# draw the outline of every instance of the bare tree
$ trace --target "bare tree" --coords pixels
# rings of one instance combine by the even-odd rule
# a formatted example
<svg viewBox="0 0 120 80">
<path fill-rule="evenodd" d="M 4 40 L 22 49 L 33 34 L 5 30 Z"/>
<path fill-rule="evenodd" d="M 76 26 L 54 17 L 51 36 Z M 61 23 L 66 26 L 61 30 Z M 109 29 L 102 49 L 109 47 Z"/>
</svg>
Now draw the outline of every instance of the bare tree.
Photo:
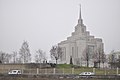
<svg viewBox="0 0 120 80">
<path fill-rule="evenodd" d="M 88 46 L 86 46 L 86 47 L 82 55 L 83 55 L 83 59 L 86 61 L 87 65 L 88 68 L 89 66 L 89 62 L 90 58 Z"/>
<path fill-rule="evenodd" d="M 10 62 L 12 55 L 7 53 L 5 55 L 5 61 L 6 63 L 10 63 Z"/>
<path fill-rule="evenodd" d="M 27 63 L 31 61 L 31 56 L 28 43 L 26 42 L 28 41 L 24 41 L 19 52 L 20 57 L 22 62 L 25 63 Z"/>
<path fill-rule="evenodd" d="M 113 62 L 114 64 L 115 60 L 115 57 L 113 53 L 114 53 L 114 50 L 112 50 L 109 55 L 109 62 Z"/>
<path fill-rule="evenodd" d="M 103 69 L 104 68 L 104 64 L 106 61 L 106 54 L 104 53 L 102 53 L 101 57 L 101 61 L 103 65 Z"/>
<path fill-rule="evenodd" d="M 116 61 L 115 56 L 113 53 L 114 53 L 114 49 L 113 51 L 112 49 L 111 54 L 109 54 L 108 60 L 111 68 L 115 68 L 116 64 L 115 66 Z"/>
<path fill-rule="evenodd" d="M 36 51 L 35 60 L 36 63 L 41 63 L 41 62 L 46 60 L 46 53 L 44 52 L 40 49 L 39 49 Z"/>
<path fill-rule="evenodd" d="M 1 63 L 4 63 L 5 61 L 5 53 L 1 51 L 0 52 L 0 59 Z"/>
<path fill-rule="evenodd" d="M 12 55 L 13 59 L 13 63 L 16 63 L 17 59 L 16 61 L 17 57 L 17 52 L 15 51 L 14 50 Z"/>
<path fill-rule="evenodd" d="M 99 69 L 100 67 L 100 66 L 101 61 L 104 65 L 105 55 L 103 49 L 102 50 L 101 45 L 97 50 L 98 57 Z"/>
<path fill-rule="evenodd" d="M 100 69 L 101 57 L 101 48 L 98 48 L 98 59 L 99 67 Z"/>
<path fill-rule="evenodd" d="M 94 58 L 94 63 L 98 64 L 96 63 L 100 64 L 97 66 L 100 68 L 100 66 L 101 62 L 103 64 L 103 68 L 104 68 L 104 64 L 106 60 L 106 56 L 102 48 L 100 47 L 97 49 L 96 50 L 94 53 L 93 60 Z"/>
<path fill-rule="evenodd" d="M 10 63 L 11 55 L 7 53 L 0 51 L 0 59 L 1 63 Z"/>
<path fill-rule="evenodd" d="M 54 58 L 56 60 L 56 64 L 57 64 L 57 60 L 61 58 L 62 56 L 62 48 L 58 46 L 52 46 L 52 49 L 50 51 L 51 58 Z"/>
<path fill-rule="evenodd" d="M 95 50 L 93 56 L 93 62 L 94 60 L 93 64 L 94 62 L 94 67 L 97 67 L 98 59 L 99 61 L 99 56 L 97 52 L 97 50 Z"/>
<path fill-rule="evenodd" d="M 19 57 L 16 58 L 16 63 L 22 63 L 22 59 Z"/>
</svg>

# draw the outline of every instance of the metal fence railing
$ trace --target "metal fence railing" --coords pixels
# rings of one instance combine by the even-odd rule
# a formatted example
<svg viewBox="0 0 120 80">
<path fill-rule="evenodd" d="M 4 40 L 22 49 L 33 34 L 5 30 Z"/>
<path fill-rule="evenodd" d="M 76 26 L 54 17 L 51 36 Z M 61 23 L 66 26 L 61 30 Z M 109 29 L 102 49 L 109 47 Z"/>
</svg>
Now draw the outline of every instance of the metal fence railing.
<svg viewBox="0 0 120 80">
<path fill-rule="evenodd" d="M 99 69 L 95 68 L 97 69 L 93 68 L 76 68 L 78 69 L 74 68 L 67 68 L 69 69 L 65 68 L 51 68 L 41 69 L 38 68 L 34 69 L 19 69 L 21 70 L 23 74 L 80 74 L 82 72 L 95 72 L 97 76 L 98 75 L 113 75 L 120 74 L 120 69 L 119 68 L 115 69 Z M 13 69 L 0 69 L 0 74 L 6 74 L 11 70 Z"/>
</svg>

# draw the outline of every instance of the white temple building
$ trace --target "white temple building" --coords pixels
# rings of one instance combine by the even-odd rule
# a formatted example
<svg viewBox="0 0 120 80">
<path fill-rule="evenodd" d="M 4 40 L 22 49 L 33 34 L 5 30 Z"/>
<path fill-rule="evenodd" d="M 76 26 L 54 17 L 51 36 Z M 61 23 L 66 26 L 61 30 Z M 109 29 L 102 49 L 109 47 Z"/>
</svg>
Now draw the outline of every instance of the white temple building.
<svg viewBox="0 0 120 80">
<path fill-rule="evenodd" d="M 62 40 L 59 44 L 58 42 L 58 47 L 59 45 L 62 49 L 63 53 L 61 59 L 60 58 L 59 63 L 65 64 L 63 63 L 70 64 L 70 58 L 72 58 L 72 61 L 74 65 L 85 66 L 86 64 L 86 60 L 84 59 L 85 57 L 86 52 L 88 52 L 89 56 L 89 66 L 91 66 L 92 67 L 94 63 L 93 63 L 95 59 L 91 56 L 93 56 L 95 51 L 98 49 L 104 50 L 104 45 L 102 41 L 102 39 L 98 38 L 93 37 L 95 36 L 90 35 L 90 32 L 88 31 L 86 31 L 86 27 L 83 23 L 83 20 L 81 16 L 81 8 L 80 6 L 80 10 L 78 22 L 76 26 L 75 27 L 75 31 L 73 32 L 72 33 L 70 37 L 67 37 L 67 40 L 63 41 Z"/>
</svg>

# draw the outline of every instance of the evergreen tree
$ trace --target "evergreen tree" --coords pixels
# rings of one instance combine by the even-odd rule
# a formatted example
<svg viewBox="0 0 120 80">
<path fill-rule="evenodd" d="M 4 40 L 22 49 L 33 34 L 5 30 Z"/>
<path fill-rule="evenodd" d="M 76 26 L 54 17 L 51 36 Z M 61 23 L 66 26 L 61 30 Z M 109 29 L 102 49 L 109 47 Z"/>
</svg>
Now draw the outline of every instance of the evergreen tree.
<svg viewBox="0 0 120 80">
<path fill-rule="evenodd" d="M 73 64 L 72 60 L 72 56 L 70 56 L 70 64 Z"/>
</svg>

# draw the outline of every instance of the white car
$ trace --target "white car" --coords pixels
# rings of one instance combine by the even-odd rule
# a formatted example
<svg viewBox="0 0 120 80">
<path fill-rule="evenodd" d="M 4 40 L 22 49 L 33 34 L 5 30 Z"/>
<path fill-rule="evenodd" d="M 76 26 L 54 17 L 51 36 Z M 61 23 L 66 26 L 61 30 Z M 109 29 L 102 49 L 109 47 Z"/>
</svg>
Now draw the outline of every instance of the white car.
<svg viewBox="0 0 120 80">
<path fill-rule="evenodd" d="M 9 74 L 21 74 L 21 70 L 12 70 L 7 73 Z"/>
<path fill-rule="evenodd" d="M 95 75 L 95 73 L 93 72 L 83 72 L 78 75 L 88 76 L 91 75 Z"/>
</svg>

